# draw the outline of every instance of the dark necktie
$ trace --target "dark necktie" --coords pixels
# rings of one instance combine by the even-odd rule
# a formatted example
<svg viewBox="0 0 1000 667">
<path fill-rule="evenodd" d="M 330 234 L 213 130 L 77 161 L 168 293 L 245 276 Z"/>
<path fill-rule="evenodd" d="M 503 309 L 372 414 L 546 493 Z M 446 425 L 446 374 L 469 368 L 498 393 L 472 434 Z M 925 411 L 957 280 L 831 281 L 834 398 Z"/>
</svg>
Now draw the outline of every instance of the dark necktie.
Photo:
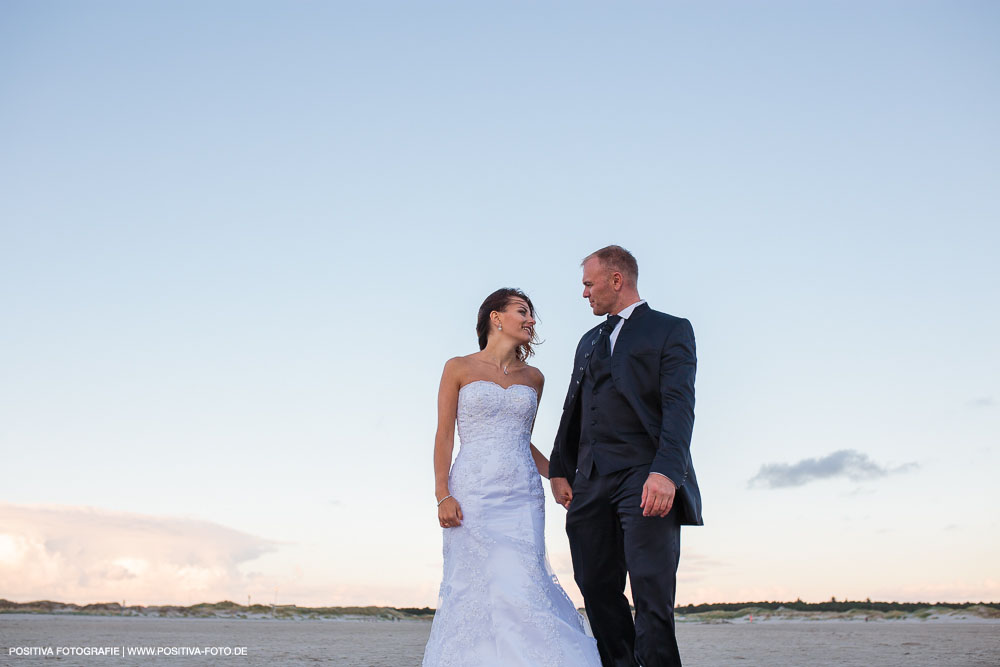
<svg viewBox="0 0 1000 667">
<path fill-rule="evenodd" d="M 604 339 L 602 342 L 602 348 L 603 356 L 608 357 L 611 355 L 611 350 L 610 337 L 618 323 L 622 318 L 618 315 L 609 315 L 603 329 L 604 331 Z"/>
</svg>

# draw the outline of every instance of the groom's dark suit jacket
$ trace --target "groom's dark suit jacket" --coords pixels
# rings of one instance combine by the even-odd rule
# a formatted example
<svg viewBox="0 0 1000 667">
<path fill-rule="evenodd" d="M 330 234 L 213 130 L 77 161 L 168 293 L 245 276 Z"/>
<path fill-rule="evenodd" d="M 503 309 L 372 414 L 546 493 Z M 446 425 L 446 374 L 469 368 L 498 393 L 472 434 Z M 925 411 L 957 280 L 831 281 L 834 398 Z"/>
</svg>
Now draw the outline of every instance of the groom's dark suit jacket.
<svg viewBox="0 0 1000 667">
<path fill-rule="evenodd" d="M 680 511 L 681 524 L 702 525 L 701 498 L 690 454 L 690 443 L 694 419 L 696 352 L 693 330 L 689 321 L 656 311 L 644 303 L 636 307 L 630 317 L 623 322 L 611 358 L 611 374 L 614 385 L 645 430 L 645 437 L 637 436 L 607 452 L 603 460 L 615 462 L 615 469 L 650 464 L 650 472 L 662 473 L 678 486 L 673 511 Z M 576 475 L 581 432 L 580 391 L 586 370 L 598 344 L 603 344 L 600 324 L 583 335 L 577 347 L 573 372 L 553 450 L 550 459 L 549 477 L 566 477 L 572 486 Z"/>
</svg>

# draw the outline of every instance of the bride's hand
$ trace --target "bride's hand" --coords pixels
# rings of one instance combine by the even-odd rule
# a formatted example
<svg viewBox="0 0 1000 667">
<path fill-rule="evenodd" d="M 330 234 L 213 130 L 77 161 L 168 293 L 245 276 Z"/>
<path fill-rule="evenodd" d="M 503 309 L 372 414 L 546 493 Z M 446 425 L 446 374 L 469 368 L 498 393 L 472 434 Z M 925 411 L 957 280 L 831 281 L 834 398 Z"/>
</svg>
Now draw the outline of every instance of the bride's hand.
<svg viewBox="0 0 1000 667">
<path fill-rule="evenodd" d="M 447 528 L 460 526 L 463 518 L 461 508 L 457 500 L 453 497 L 447 497 L 438 507 L 439 522 L 442 527 Z"/>
<path fill-rule="evenodd" d="M 550 486 L 552 490 L 553 496 L 557 503 L 561 504 L 568 510 L 573 497 L 572 487 L 569 483 L 567 478 L 563 477 L 552 477 L 550 480 Z"/>
</svg>

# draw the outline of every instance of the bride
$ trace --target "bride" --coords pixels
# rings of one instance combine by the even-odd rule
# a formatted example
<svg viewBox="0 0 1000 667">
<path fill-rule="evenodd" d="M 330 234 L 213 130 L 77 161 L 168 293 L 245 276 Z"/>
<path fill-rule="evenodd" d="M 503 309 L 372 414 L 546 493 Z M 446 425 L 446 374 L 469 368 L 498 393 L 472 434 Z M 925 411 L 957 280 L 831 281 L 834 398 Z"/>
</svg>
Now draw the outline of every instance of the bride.
<svg viewBox="0 0 1000 667">
<path fill-rule="evenodd" d="M 438 423 L 434 454 L 439 523 L 444 529 L 444 566 L 438 606 L 423 659 L 424 667 L 450 666 L 601 666 L 595 640 L 586 634 L 584 623 L 547 563 L 544 542 L 544 495 L 539 475 L 548 477 L 548 461 L 529 441 L 544 381 L 541 371 L 524 363 L 536 343 L 533 303 L 521 290 L 500 289 L 486 298 L 479 310 L 477 324 L 480 352 L 451 359 L 445 365 L 438 396 Z M 456 419 L 461 443 L 460 452 L 451 466 Z"/>
</svg>

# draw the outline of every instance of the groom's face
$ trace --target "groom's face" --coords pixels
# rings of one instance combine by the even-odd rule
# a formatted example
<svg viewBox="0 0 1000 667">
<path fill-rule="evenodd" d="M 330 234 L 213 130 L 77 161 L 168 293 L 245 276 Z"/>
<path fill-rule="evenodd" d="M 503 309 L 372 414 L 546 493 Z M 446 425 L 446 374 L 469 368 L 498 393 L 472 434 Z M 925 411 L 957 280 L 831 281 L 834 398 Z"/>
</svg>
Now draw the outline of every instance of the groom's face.
<svg viewBox="0 0 1000 667">
<path fill-rule="evenodd" d="M 609 314 L 616 303 L 618 294 L 614 288 L 612 280 L 614 273 L 605 268 L 598 258 L 591 258 L 583 264 L 583 277 L 582 281 L 584 286 L 583 295 L 589 302 L 594 314 L 598 316 Z"/>
</svg>

